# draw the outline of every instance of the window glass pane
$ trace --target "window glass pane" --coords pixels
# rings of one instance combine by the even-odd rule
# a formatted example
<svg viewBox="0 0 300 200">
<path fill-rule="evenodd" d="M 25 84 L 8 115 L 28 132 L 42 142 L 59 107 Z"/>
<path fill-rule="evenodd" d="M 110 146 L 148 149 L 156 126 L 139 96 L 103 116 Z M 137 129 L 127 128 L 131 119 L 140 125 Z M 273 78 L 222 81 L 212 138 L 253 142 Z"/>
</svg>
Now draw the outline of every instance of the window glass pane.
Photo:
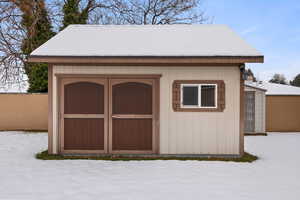
<svg viewBox="0 0 300 200">
<path fill-rule="evenodd" d="M 202 85 L 201 88 L 201 107 L 215 107 L 216 105 L 215 98 L 215 94 L 216 86 L 214 85 Z"/>
<path fill-rule="evenodd" d="M 190 106 L 197 106 L 198 104 L 198 86 L 183 86 L 183 105 Z"/>
</svg>

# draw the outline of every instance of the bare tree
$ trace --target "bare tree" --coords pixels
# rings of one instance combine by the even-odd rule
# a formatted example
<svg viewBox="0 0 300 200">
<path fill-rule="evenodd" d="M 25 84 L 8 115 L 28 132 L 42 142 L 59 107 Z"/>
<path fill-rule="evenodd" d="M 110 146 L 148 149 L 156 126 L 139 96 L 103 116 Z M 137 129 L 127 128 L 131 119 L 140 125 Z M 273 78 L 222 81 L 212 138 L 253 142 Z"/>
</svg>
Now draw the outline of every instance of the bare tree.
<svg viewBox="0 0 300 200">
<path fill-rule="evenodd" d="M 22 14 L 15 4 L 13 4 L 9 1 L 0 1 L 0 81 L 1 87 L 8 86 L 16 83 L 20 84 L 24 82 L 24 71 L 23 64 L 25 59 L 23 55 L 20 50 L 25 34 L 24 30 L 21 25 L 21 16 Z"/>
<path fill-rule="evenodd" d="M 209 21 L 201 9 L 201 4 L 202 0 L 78 0 L 81 13 L 88 15 L 88 24 L 135 24 L 139 25 L 144 24 L 180 24 L 205 23 Z M 24 10 L 20 6 L 20 2 L 32 2 L 29 0 L 0 0 L 0 87 L 4 85 L 9 85 L 13 83 L 21 83 L 27 80 L 24 74 L 24 64 L 26 61 L 26 56 L 22 50 L 22 43 L 30 34 L 21 24 Z M 53 30 L 57 32 L 62 27 L 63 15 L 62 9 L 66 0 L 52 0 L 45 3 L 53 26 Z M 26 11 L 30 12 L 30 9 L 25 9 Z"/>
<path fill-rule="evenodd" d="M 13 84 L 21 85 L 26 82 L 28 78 L 25 74 L 26 55 L 31 52 L 24 52 L 24 41 L 30 41 L 30 38 L 36 33 L 35 26 L 41 14 L 39 9 L 36 9 L 38 4 L 47 2 L 46 6 L 51 20 L 54 31 L 58 31 L 61 26 L 63 17 L 62 12 L 62 8 L 64 0 L 43 1 L 23 0 L 0 0 L 0 88 L 5 88 L 9 87 Z M 93 12 L 95 8 L 104 7 L 103 0 L 79 0 L 82 12 L 86 13 Z M 23 15 L 30 16 L 29 22 L 33 25 L 29 27 L 24 26 L 24 22 L 22 19 Z M 28 45 L 31 46 L 30 42 Z"/>
<path fill-rule="evenodd" d="M 269 81 L 270 83 L 285 84 L 283 85 L 287 84 L 287 81 L 285 76 L 283 75 L 285 74 L 281 74 L 275 73 L 271 79 Z"/>
<path fill-rule="evenodd" d="M 200 8 L 201 0 L 112 0 L 114 6 L 112 11 L 117 24 L 181 24 L 202 23 L 206 22 L 208 19 Z"/>
</svg>

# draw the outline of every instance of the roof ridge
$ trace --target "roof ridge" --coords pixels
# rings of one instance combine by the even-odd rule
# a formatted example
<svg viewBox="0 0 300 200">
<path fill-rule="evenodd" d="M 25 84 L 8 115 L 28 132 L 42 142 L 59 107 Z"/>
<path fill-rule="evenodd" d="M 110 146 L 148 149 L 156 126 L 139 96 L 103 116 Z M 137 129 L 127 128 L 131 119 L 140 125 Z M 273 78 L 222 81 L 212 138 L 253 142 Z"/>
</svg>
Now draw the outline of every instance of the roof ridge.
<svg viewBox="0 0 300 200">
<path fill-rule="evenodd" d="M 115 25 L 111 24 L 107 25 L 95 24 L 71 24 L 66 28 L 77 27 L 101 27 L 101 28 L 105 27 L 110 28 L 114 27 L 119 28 L 129 27 L 148 28 L 159 28 L 181 27 L 203 27 L 207 26 L 216 27 L 228 27 L 227 25 L 223 24 L 167 24 L 151 25 L 153 24 L 139 25 L 135 24 Z"/>
</svg>

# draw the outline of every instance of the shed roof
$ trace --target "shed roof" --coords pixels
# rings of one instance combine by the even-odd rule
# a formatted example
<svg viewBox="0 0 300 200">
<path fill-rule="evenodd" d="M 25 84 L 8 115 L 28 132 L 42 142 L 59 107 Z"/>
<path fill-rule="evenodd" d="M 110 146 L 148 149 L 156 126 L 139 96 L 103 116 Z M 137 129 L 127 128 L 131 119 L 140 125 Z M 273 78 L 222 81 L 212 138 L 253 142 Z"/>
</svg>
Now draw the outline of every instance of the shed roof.
<svg viewBox="0 0 300 200">
<path fill-rule="evenodd" d="M 300 87 L 297 87 L 289 85 L 278 84 L 274 83 L 264 82 L 263 85 L 264 88 L 267 89 L 266 95 L 300 95 Z"/>
<path fill-rule="evenodd" d="M 297 87 L 289 85 L 278 84 L 274 83 L 264 82 L 258 83 L 260 82 L 245 81 L 245 86 L 252 87 L 263 90 L 266 90 L 266 95 L 299 95 L 300 97 L 300 87 Z"/>
<path fill-rule="evenodd" d="M 31 57 L 45 56 L 52 57 L 80 57 L 84 56 L 93 57 L 124 57 L 133 56 L 137 57 L 141 56 L 148 57 L 258 57 L 263 59 L 263 55 L 247 43 L 226 25 L 70 25 L 62 31 L 31 53 Z"/>
<path fill-rule="evenodd" d="M 248 87 L 264 91 L 267 91 L 267 89 L 263 87 L 263 85 L 258 82 L 249 81 L 245 81 L 245 86 Z"/>
</svg>

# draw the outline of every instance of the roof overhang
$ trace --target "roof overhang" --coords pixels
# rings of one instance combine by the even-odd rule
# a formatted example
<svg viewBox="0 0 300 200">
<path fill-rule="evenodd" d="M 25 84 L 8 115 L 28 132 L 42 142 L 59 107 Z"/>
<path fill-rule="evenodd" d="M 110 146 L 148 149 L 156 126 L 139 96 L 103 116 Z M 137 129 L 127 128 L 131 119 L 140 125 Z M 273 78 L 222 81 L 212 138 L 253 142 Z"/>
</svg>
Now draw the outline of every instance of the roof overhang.
<svg viewBox="0 0 300 200">
<path fill-rule="evenodd" d="M 300 97 L 300 94 L 267 94 L 266 92 L 266 96 L 293 96 L 298 97 L 296 96 Z"/>
<path fill-rule="evenodd" d="M 245 87 L 251 88 L 259 90 L 266 92 L 268 90 L 263 88 L 253 86 L 251 85 L 245 84 Z"/>
<path fill-rule="evenodd" d="M 176 65 L 183 64 L 225 64 L 223 63 L 230 64 L 253 63 L 264 63 L 264 56 L 44 56 L 32 55 L 28 57 L 28 62 L 35 63 L 63 64 L 74 64 L 72 63 L 81 64 L 178 64 Z"/>
</svg>

